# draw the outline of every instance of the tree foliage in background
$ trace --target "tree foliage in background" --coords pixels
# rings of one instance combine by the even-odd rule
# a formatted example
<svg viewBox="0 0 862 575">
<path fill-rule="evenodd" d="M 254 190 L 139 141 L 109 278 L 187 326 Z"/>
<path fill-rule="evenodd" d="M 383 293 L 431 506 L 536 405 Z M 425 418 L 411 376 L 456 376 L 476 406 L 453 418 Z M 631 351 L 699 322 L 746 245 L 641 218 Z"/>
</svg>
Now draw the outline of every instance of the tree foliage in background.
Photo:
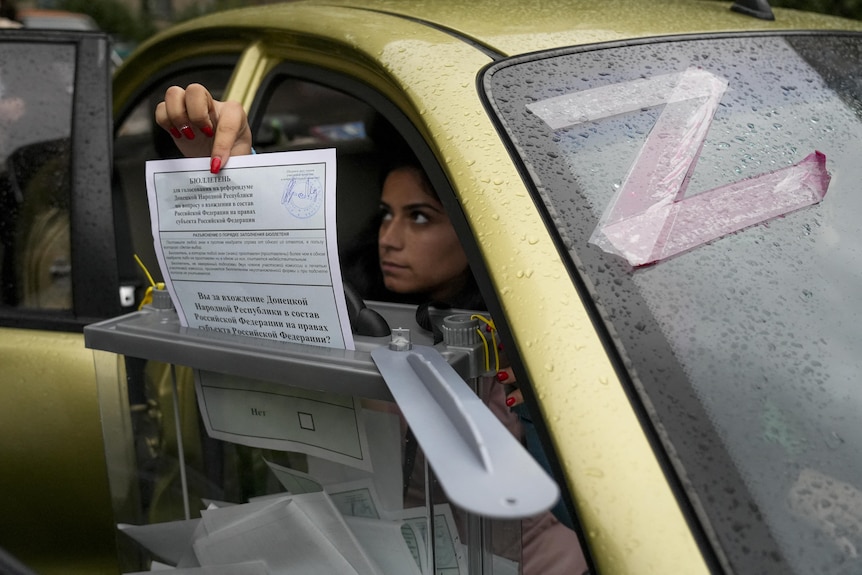
<svg viewBox="0 0 862 575">
<path fill-rule="evenodd" d="M 140 42 L 155 32 L 155 26 L 150 18 L 145 18 L 138 14 L 133 13 L 126 5 L 116 0 L 60 0 L 57 5 L 58 9 L 87 14 L 92 17 L 101 29 L 109 33 L 118 40 L 132 42 Z"/>
<path fill-rule="evenodd" d="M 856 19 L 862 19 L 862 0 L 771 0 L 770 4 L 774 7 L 781 7 L 822 13 Z"/>
<path fill-rule="evenodd" d="M 215 0 L 207 2 L 198 2 L 175 14 L 174 22 L 178 22 L 188 20 L 206 14 L 236 8 L 245 7 L 251 5 L 261 5 L 271 3 L 264 0 Z"/>
</svg>

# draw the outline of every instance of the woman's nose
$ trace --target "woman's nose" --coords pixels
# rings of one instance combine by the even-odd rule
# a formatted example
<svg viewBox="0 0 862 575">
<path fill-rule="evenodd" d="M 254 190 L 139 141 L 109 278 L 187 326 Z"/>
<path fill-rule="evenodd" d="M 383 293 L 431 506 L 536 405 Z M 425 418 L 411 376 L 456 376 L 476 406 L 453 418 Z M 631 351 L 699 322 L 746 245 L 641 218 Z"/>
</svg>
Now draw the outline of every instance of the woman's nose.
<svg viewBox="0 0 862 575">
<path fill-rule="evenodd" d="M 401 249 L 403 246 L 403 236 L 401 226 L 397 219 L 395 219 L 388 221 L 384 221 L 381 225 L 379 235 L 379 244 L 381 248 L 392 249 Z"/>
</svg>

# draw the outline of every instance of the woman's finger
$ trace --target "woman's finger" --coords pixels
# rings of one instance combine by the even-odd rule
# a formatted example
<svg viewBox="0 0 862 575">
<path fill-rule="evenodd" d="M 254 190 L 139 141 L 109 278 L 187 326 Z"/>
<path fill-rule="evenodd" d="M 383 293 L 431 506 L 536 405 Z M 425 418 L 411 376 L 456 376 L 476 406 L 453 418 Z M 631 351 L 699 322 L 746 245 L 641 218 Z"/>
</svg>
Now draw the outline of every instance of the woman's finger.
<svg viewBox="0 0 862 575">
<path fill-rule="evenodd" d="M 216 119 L 216 128 L 212 146 L 211 159 L 211 172 L 216 173 L 225 165 L 231 155 L 245 155 L 251 153 L 251 134 L 246 113 L 238 102 L 229 101 L 225 102 L 215 102 L 212 114 Z"/>
<path fill-rule="evenodd" d="M 164 101 L 157 105 L 155 112 L 155 118 L 158 125 L 172 134 L 179 149 L 186 157 L 211 157 L 210 171 L 217 174 L 227 162 L 231 155 L 251 154 L 251 135 L 246 114 L 241 105 L 236 102 L 222 102 L 215 100 L 207 89 L 199 84 L 191 84 L 185 88 L 171 86 L 166 91 Z"/>
<path fill-rule="evenodd" d="M 507 407 L 511 408 L 521 404 L 524 402 L 522 393 L 519 389 L 515 389 L 514 391 L 507 395 L 505 402 Z"/>
<path fill-rule="evenodd" d="M 162 127 L 170 131 L 176 137 L 176 133 L 172 128 L 181 133 L 178 139 L 184 136 L 189 139 L 193 139 L 194 135 L 193 132 L 187 132 L 190 128 L 190 121 L 186 109 L 185 89 L 178 86 L 171 86 L 166 90 L 163 111 L 164 122 L 159 122 Z M 157 108 L 157 110 L 162 107 L 161 103 Z M 191 138 L 187 137 L 191 134 Z"/>
<path fill-rule="evenodd" d="M 170 132 L 175 138 L 180 138 L 181 135 L 175 126 L 171 123 L 167 113 L 167 106 L 164 100 L 156 106 L 155 113 L 155 118 L 156 124 L 165 130 Z"/>
<path fill-rule="evenodd" d="M 499 383 L 513 384 L 516 380 L 514 374 L 510 366 L 497 372 L 495 375 L 495 377 Z"/>
<path fill-rule="evenodd" d="M 171 86 L 166 91 L 164 101 L 156 106 L 155 117 L 156 123 L 172 135 L 175 143 L 185 157 L 209 157 L 211 150 L 211 140 L 192 123 L 187 106 L 187 91 L 179 86 Z M 198 109 L 202 104 L 199 97 L 196 102 L 192 101 L 192 111 L 199 119 L 202 115 Z M 207 104 L 203 103 L 204 110 Z M 208 121 L 203 125 L 209 125 Z"/>
<path fill-rule="evenodd" d="M 199 84 L 190 84 L 185 90 L 185 113 L 191 127 L 198 130 L 207 137 L 213 137 L 214 131 L 215 116 L 214 111 L 215 106 L 213 97 L 205 87 Z"/>
</svg>

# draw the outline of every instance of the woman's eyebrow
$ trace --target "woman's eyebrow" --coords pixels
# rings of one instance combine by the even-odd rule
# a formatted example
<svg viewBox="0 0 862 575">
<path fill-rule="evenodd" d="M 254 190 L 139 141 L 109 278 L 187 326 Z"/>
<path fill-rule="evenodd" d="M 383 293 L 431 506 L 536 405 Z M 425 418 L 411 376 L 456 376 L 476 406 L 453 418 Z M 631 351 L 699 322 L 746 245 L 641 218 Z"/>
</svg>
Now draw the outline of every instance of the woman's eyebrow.
<svg viewBox="0 0 862 575">
<path fill-rule="evenodd" d="M 419 202 L 400 206 L 399 209 L 403 211 L 411 211 L 419 209 L 428 209 L 441 214 L 445 213 L 443 209 L 434 204 L 425 202 Z M 384 201 L 379 201 L 379 209 L 392 212 L 394 208 Z"/>
<path fill-rule="evenodd" d="M 409 204 L 401 207 L 402 210 L 409 211 L 420 209 L 429 209 L 439 213 L 444 213 L 441 207 L 430 203 L 422 202 L 416 202 L 418 203 Z"/>
</svg>

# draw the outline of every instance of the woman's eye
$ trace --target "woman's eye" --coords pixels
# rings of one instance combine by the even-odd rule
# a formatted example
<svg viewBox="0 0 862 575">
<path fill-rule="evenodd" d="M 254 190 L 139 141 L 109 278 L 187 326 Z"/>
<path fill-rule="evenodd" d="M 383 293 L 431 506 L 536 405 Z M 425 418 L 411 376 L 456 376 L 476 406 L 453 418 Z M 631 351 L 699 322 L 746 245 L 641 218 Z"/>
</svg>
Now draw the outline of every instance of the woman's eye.
<svg viewBox="0 0 862 575">
<path fill-rule="evenodd" d="M 419 224 L 427 224 L 430 220 L 427 215 L 421 212 L 414 212 L 412 215 L 413 222 Z"/>
</svg>

